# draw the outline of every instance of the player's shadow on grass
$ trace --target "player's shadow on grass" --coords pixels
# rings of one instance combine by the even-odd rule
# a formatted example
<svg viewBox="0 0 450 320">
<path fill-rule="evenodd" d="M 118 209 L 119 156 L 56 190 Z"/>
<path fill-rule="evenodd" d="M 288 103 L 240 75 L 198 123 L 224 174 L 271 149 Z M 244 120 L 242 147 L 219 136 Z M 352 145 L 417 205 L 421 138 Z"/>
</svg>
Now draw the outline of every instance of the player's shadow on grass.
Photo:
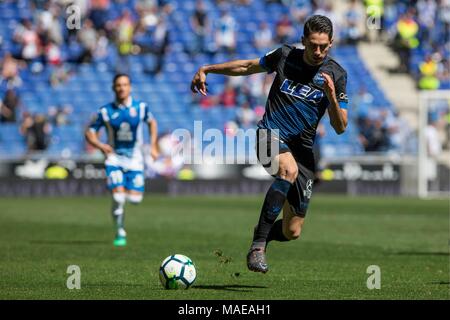
<svg viewBox="0 0 450 320">
<path fill-rule="evenodd" d="M 31 244 L 52 245 L 90 245 L 103 244 L 107 244 L 108 242 L 107 241 L 93 240 L 31 240 L 30 242 Z"/>
<path fill-rule="evenodd" d="M 222 290 L 226 291 L 245 292 L 252 292 L 252 290 L 247 290 L 250 289 L 265 289 L 268 287 L 264 286 L 244 285 L 196 285 L 192 287 L 192 289 L 209 290 Z"/>
<path fill-rule="evenodd" d="M 449 281 L 434 281 L 430 283 L 433 283 L 431 284 L 445 285 L 449 285 L 450 283 Z"/>
</svg>

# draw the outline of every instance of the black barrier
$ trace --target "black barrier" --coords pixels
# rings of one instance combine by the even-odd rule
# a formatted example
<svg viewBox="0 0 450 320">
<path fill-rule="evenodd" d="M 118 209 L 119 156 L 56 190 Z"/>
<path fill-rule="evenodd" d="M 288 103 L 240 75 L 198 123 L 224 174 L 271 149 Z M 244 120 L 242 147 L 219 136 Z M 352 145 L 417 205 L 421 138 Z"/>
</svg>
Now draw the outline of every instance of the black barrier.
<svg viewBox="0 0 450 320">
<path fill-rule="evenodd" d="M 146 179 L 146 193 L 165 194 L 172 196 L 185 195 L 239 195 L 262 194 L 266 192 L 272 180 L 233 179 L 183 181 L 174 179 L 158 179 Z M 0 196 L 5 197 L 33 197 L 48 196 L 52 197 L 67 196 L 99 196 L 108 194 L 104 179 L 75 179 L 57 180 L 35 179 L 4 178 L 0 180 Z M 325 181 L 319 183 L 314 186 L 314 193 L 335 193 L 359 195 L 400 195 L 400 181 L 385 182 L 387 181 L 370 182 L 364 181 Z"/>
<path fill-rule="evenodd" d="M 103 164 L 99 162 L 95 163 L 69 160 L 62 160 L 52 162 L 26 161 L 0 162 L 0 196 L 12 197 L 17 196 L 35 197 L 44 196 L 96 196 L 108 194 Z M 193 167 L 191 180 L 180 180 L 176 178 L 166 178 L 162 177 L 146 179 L 146 193 L 168 194 L 172 196 L 183 195 L 229 194 L 233 195 L 265 193 L 271 182 L 271 178 L 260 171 L 258 165 L 224 165 L 219 167 L 205 168 L 201 166 Z M 314 185 L 314 193 L 334 193 L 356 195 L 385 195 L 392 196 L 401 195 L 405 187 L 402 183 L 402 169 L 400 164 L 395 164 L 388 161 L 380 161 L 376 164 L 359 163 L 355 161 L 345 161 L 347 162 L 329 164 L 322 172 L 322 178 L 320 183 Z M 440 165 L 439 170 L 439 185 L 449 186 L 449 168 Z M 202 175 L 207 171 L 209 175 L 208 179 Z M 216 178 L 213 173 L 218 173 Z"/>
</svg>

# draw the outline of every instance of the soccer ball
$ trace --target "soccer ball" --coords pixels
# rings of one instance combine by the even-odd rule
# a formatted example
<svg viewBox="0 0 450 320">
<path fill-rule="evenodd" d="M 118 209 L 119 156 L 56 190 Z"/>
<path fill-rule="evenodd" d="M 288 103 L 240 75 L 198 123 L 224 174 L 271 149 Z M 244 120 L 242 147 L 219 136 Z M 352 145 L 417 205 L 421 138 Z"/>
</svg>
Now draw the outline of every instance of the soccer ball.
<svg viewBox="0 0 450 320">
<path fill-rule="evenodd" d="M 160 267 L 159 273 L 160 281 L 164 288 L 169 289 L 188 289 L 194 282 L 196 278 L 196 270 L 193 261 L 188 257 L 184 255 L 179 254 L 175 254 L 170 256 L 163 260 Z"/>
</svg>

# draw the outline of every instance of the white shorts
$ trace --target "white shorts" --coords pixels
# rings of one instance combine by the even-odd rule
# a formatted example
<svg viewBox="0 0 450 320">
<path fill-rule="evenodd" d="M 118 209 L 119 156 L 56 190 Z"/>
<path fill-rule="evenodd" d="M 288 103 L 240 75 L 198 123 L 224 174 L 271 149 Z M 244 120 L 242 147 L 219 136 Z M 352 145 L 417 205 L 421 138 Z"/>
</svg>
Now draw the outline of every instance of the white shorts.
<svg viewBox="0 0 450 320">
<path fill-rule="evenodd" d="M 123 155 L 119 155 L 115 153 L 108 155 L 105 161 L 105 166 L 110 166 L 119 167 L 126 171 L 144 171 L 144 161 L 142 153 L 138 150 L 135 150 L 131 158 Z"/>
</svg>

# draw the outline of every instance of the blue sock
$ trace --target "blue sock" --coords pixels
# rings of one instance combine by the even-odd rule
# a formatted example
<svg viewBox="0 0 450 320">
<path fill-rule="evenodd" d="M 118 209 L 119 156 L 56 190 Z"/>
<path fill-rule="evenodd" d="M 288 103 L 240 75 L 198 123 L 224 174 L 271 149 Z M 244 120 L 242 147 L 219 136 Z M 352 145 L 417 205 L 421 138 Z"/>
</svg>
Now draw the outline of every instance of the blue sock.
<svg viewBox="0 0 450 320">
<path fill-rule="evenodd" d="M 283 220 L 277 220 L 273 225 L 270 230 L 267 240 L 267 244 L 271 241 L 278 241 L 282 242 L 289 241 L 289 239 L 287 239 L 283 233 Z"/>
<path fill-rule="evenodd" d="M 262 208 L 258 224 L 255 230 L 253 239 L 252 248 L 264 248 L 270 231 L 274 223 L 282 209 L 286 199 L 289 190 L 292 185 L 289 181 L 277 177 L 275 181 L 273 182 L 266 195 Z"/>
</svg>

